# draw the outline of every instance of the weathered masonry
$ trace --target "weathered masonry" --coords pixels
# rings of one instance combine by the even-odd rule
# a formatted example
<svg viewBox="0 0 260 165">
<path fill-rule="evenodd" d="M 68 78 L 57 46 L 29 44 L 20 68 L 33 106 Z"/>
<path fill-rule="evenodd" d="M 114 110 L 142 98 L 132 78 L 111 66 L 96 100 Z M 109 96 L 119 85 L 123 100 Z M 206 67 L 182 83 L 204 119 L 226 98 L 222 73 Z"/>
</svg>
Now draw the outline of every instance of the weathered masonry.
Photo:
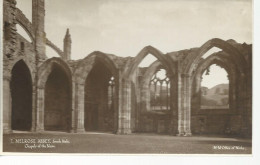
<svg viewBox="0 0 260 165">
<path fill-rule="evenodd" d="M 211 39 L 200 47 L 177 51 L 164 54 L 152 46 L 146 46 L 134 57 L 119 57 L 114 55 L 96 51 L 79 60 L 71 60 L 71 37 L 68 29 L 64 39 L 64 49 L 60 49 L 46 37 L 44 28 L 45 18 L 44 0 L 32 0 L 32 22 L 30 22 L 16 6 L 16 0 L 4 0 L 3 42 L 3 133 L 10 133 L 15 130 L 38 132 L 47 131 L 68 131 L 72 133 L 78 133 L 88 131 L 112 132 L 118 134 L 129 134 L 133 132 L 146 132 L 163 133 L 182 136 L 190 136 L 197 133 L 210 134 L 228 134 L 251 137 L 252 127 L 252 46 L 245 43 L 241 44 L 233 40 Z M 229 79 L 229 106 L 224 109 L 201 109 L 200 103 L 201 83 L 201 75 L 211 64 L 217 64 L 227 71 Z M 158 59 L 148 67 L 141 68 L 137 66 L 149 53 Z M 47 59 L 45 46 L 52 48 L 61 56 Z M 17 32 L 16 28 L 18 24 L 28 33 L 32 42 L 28 41 Z M 223 50 L 206 58 L 201 57 L 214 46 Z M 164 70 L 166 74 L 165 78 L 160 79 L 156 74 L 160 70 Z"/>
</svg>

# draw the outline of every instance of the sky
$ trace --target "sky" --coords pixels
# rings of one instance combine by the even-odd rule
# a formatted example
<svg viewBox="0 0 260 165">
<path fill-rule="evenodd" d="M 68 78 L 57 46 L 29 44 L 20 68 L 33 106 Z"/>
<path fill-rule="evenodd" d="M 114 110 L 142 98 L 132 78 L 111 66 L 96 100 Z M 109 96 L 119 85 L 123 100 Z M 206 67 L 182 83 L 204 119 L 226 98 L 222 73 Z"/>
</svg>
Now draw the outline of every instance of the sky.
<svg viewBox="0 0 260 165">
<path fill-rule="evenodd" d="M 199 47 L 212 38 L 220 38 L 224 40 L 233 39 L 241 43 L 245 42 L 251 44 L 252 42 L 252 2 L 249 0 L 45 0 L 45 29 L 47 38 L 49 39 L 59 47 L 63 49 L 63 40 L 67 28 L 69 28 L 72 40 L 72 59 L 79 59 L 83 58 L 92 52 L 98 50 L 103 52 L 125 57 L 130 56 L 134 57 L 147 45 L 153 46 L 164 53 L 187 49 L 194 47 Z M 18 0 L 17 5 L 31 21 L 31 0 Z M 146 58 L 140 66 L 144 66 L 149 64 L 156 59 Z M 226 75 L 220 78 L 224 83 L 227 82 Z M 47 48 L 47 56 L 53 53 Z M 212 80 L 209 86 L 214 86 L 214 81 Z M 145 63 L 146 59 L 149 62 Z"/>
</svg>

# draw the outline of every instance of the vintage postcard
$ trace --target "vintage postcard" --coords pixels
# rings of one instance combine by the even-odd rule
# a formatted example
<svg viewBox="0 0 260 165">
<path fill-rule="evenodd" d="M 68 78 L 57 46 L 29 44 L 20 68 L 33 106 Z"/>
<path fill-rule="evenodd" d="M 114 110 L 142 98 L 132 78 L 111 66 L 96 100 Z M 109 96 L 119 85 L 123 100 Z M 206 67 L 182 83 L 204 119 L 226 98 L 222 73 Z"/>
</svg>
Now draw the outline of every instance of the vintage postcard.
<svg viewBox="0 0 260 165">
<path fill-rule="evenodd" d="M 75 154 L 137 154 L 181 155 L 192 154 L 252 156 L 252 84 L 253 2 L 249 0 L 104 0 L 3 0 L 2 38 L 1 46 L 2 50 L 2 106 L 1 110 L 2 142 L 2 155 L 15 154 L 60 154 L 64 153 Z"/>
</svg>

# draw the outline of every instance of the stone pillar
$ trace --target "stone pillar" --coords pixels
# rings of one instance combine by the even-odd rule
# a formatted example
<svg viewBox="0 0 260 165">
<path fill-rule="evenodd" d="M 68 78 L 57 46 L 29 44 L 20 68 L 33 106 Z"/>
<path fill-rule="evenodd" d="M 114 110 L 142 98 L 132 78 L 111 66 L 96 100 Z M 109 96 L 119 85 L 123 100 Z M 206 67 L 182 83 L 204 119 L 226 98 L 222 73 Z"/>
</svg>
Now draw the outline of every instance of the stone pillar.
<svg viewBox="0 0 260 165">
<path fill-rule="evenodd" d="M 75 93 L 76 93 L 75 98 L 75 113 L 74 113 L 76 117 L 76 128 L 75 132 L 79 133 L 84 132 L 85 132 L 84 123 L 85 116 L 84 115 L 84 100 L 85 102 L 84 97 L 84 84 L 76 84 Z"/>
<path fill-rule="evenodd" d="M 184 100 L 183 95 L 183 90 L 182 90 L 184 83 L 182 77 L 181 78 L 180 74 L 178 74 L 178 97 L 177 95 L 178 99 L 178 132 L 177 136 L 183 136 L 184 134 L 184 115 L 183 108 L 182 108 Z"/>
<path fill-rule="evenodd" d="M 191 136 L 191 134 L 192 136 L 190 127 L 191 121 L 191 88 L 192 90 L 191 85 L 191 79 L 190 81 L 191 76 L 187 74 L 185 74 L 184 76 L 183 74 L 184 82 L 185 82 L 184 87 L 184 99 L 185 97 L 184 106 L 184 129 L 185 135 L 183 136 Z"/>
<path fill-rule="evenodd" d="M 36 106 L 37 102 L 36 100 L 37 100 L 36 96 L 37 96 L 36 94 L 37 90 L 36 85 L 33 85 L 32 88 L 32 126 L 31 131 L 34 132 L 36 131 L 37 120 L 36 113 L 37 115 L 37 111 L 36 107 L 37 108 Z"/>
<path fill-rule="evenodd" d="M 131 132 L 131 82 L 129 81 L 122 80 L 120 81 L 119 90 L 119 108 L 118 123 L 118 127 L 117 134 L 130 134 Z"/>
<path fill-rule="evenodd" d="M 11 77 L 9 76 L 4 76 L 3 79 L 3 132 L 4 134 L 9 133 L 13 132 L 12 131 L 11 126 L 11 113 L 12 109 L 11 100 L 11 96 L 10 83 Z"/>
<path fill-rule="evenodd" d="M 228 77 L 229 83 L 229 105 L 230 113 L 233 114 L 242 114 L 239 112 L 237 112 L 237 91 L 238 87 L 237 89 L 237 83 L 240 81 L 237 81 L 237 76 L 236 78 L 237 74 L 233 71 L 235 70 L 231 69 L 230 72 L 227 77 Z"/>
<path fill-rule="evenodd" d="M 178 136 L 191 136 L 190 122 L 191 118 L 191 105 L 190 107 L 191 101 L 191 88 L 190 77 L 192 77 L 188 74 L 182 74 L 181 77 L 181 108 L 179 112 L 179 127 L 178 127 L 179 132 Z"/>
<path fill-rule="evenodd" d="M 240 85 L 239 94 L 239 98 L 238 102 L 240 103 L 239 105 L 239 109 L 242 114 L 242 122 L 241 135 L 245 137 L 250 137 L 252 136 L 248 134 L 252 131 L 250 131 L 248 125 L 248 114 L 247 110 L 248 111 L 246 107 L 247 101 L 247 89 L 248 91 L 247 86 L 247 82 L 246 84 L 247 78 L 246 80 L 247 76 L 245 74 L 241 74 L 240 77 Z"/>
<path fill-rule="evenodd" d="M 114 88 L 113 100 L 114 98 L 113 102 L 114 100 L 114 126 L 113 133 L 116 133 L 118 128 L 118 120 L 119 116 L 118 118 L 119 114 L 118 116 L 119 111 L 118 113 L 119 109 L 119 86 L 118 77 L 115 77 L 116 82 Z"/>
<path fill-rule="evenodd" d="M 170 87 L 169 94 L 170 98 L 168 102 L 168 104 L 169 108 L 172 113 L 171 114 L 171 119 L 169 129 L 169 133 L 173 135 L 175 135 L 179 133 L 178 128 L 178 119 L 179 101 L 179 97 L 178 97 L 180 93 L 179 92 L 179 86 L 178 82 L 179 82 L 177 75 L 175 76 L 167 75 L 167 76 L 170 80 L 170 84 L 169 82 Z"/>
<path fill-rule="evenodd" d="M 40 87 L 38 87 L 37 92 L 37 108 L 36 123 L 36 132 L 40 132 L 44 131 L 44 88 Z"/>
<path fill-rule="evenodd" d="M 75 105 L 75 99 L 76 89 L 76 85 L 75 81 L 72 81 L 72 95 L 71 100 L 72 98 L 71 107 L 72 107 L 71 112 L 71 131 L 70 131 L 71 133 L 76 132 L 76 120 Z"/>
<path fill-rule="evenodd" d="M 37 56 L 41 59 L 47 59 L 45 51 L 46 45 L 46 36 L 44 28 L 45 28 L 45 0 L 33 0 L 32 3 L 32 24 L 35 35 L 35 49 L 37 52 Z"/>
</svg>

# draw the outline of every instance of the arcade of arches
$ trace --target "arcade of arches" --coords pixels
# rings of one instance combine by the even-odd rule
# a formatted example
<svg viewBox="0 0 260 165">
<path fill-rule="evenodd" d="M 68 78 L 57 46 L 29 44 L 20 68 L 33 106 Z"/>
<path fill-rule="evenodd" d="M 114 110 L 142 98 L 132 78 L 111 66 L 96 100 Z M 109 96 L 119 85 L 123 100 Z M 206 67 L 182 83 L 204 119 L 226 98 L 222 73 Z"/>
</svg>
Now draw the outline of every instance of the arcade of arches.
<svg viewBox="0 0 260 165">
<path fill-rule="evenodd" d="M 88 131 L 109 132 L 119 134 L 128 134 L 134 132 L 148 132 L 184 136 L 190 136 L 194 134 L 225 134 L 235 136 L 245 136 L 250 137 L 252 132 L 252 44 L 238 43 L 233 40 L 210 39 L 200 47 L 177 51 L 164 54 L 152 46 L 146 46 L 134 57 L 121 57 L 96 51 L 88 55 L 84 59 L 76 60 L 71 60 L 71 39 L 68 29 L 65 35 L 63 50 L 59 49 L 56 45 L 46 38 L 44 28 L 44 1 L 37 0 L 33 1 L 33 23 L 29 21 L 15 5 L 15 0 L 4 0 L 4 30 L 3 85 L 3 125 L 4 133 L 9 133 L 16 130 L 37 132 L 52 131 L 62 131 L 77 133 Z M 229 82 L 228 89 L 228 106 L 222 108 L 211 106 L 206 108 L 201 105 L 202 82 L 202 75 L 213 63 L 219 66 L 227 72 Z M 137 67 L 148 54 L 154 56 L 157 60 L 147 67 Z M 30 43 L 15 30 L 17 23 L 21 25 L 32 39 Z M 46 44 L 58 53 L 60 57 L 47 58 L 45 49 Z M 201 57 L 213 47 L 222 49 L 218 52 L 214 53 L 206 58 Z M 160 71 L 164 72 L 163 77 L 159 76 Z"/>
</svg>

